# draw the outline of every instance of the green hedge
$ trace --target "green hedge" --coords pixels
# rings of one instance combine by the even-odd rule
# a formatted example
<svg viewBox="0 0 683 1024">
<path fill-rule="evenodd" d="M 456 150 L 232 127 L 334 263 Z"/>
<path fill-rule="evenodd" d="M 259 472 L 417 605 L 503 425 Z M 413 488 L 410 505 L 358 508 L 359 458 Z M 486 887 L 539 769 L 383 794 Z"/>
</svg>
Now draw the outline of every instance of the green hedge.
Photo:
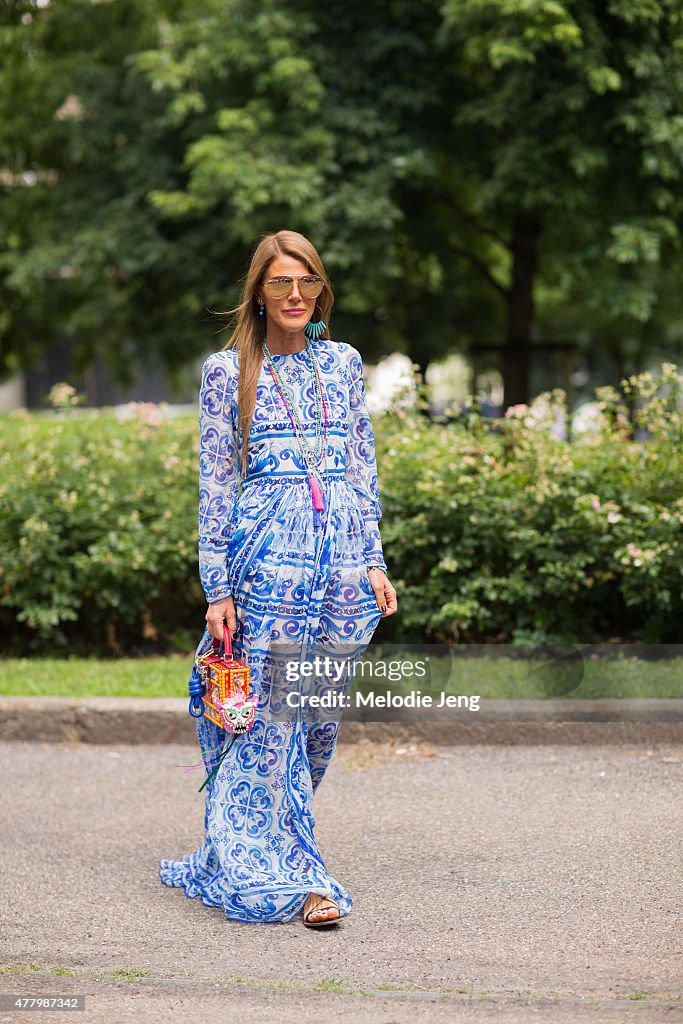
<svg viewBox="0 0 683 1024">
<path fill-rule="evenodd" d="M 123 653 L 189 648 L 203 622 L 203 593 L 197 577 L 196 558 L 197 442 L 195 424 L 189 419 L 165 419 L 147 404 L 137 406 L 135 418 L 121 423 L 111 411 L 64 411 L 62 417 L 14 416 L 4 421 L 0 454 L 0 623 L 4 651 L 42 653 L 62 651 Z"/>
<path fill-rule="evenodd" d="M 532 642 L 544 639 L 590 643 L 615 637 L 652 643 L 680 641 L 682 613 L 683 433 L 680 407 L 681 375 L 667 363 L 656 380 L 645 374 L 622 383 L 626 397 L 636 404 L 636 424 L 647 438 L 634 442 L 621 395 L 609 388 L 599 389 L 599 431 L 568 443 L 549 432 L 554 418 L 565 414 L 563 392 L 553 391 L 493 422 L 481 416 L 473 399 L 458 421 L 433 423 L 418 412 L 398 410 L 374 420 L 384 515 L 382 530 L 387 562 L 399 595 L 399 614 L 382 623 L 375 638 L 395 641 Z M 52 416 L 16 414 L 3 418 L 0 445 L 0 627 L 3 653 L 143 653 L 192 649 L 203 627 L 205 605 L 196 569 L 197 437 L 196 417 L 165 418 L 147 404 L 134 407 L 134 418 L 121 423 L 111 411 L 64 410 Z"/>
<path fill-rule="evenodd" d="M 395 635 L 417 641 L 425 633 L 441 641 L 519 643 L 543 641 L 594 642 L 617 638 L 648 643 L 681 642 L 683 602 L 683 440 L 680 374 L 668 363 L 657 381 L 647 374 L 621 382 L 635 409 L 633 426 L 648 439 L 635 442 L 622 397 L 612 388 L 599 388 L 600 423 L 596 432 L 568 443 L 550 433 L 551 423 L 567 416 L 562 390 L 540 396 L 530 407 L 514 407 L 502 421 L 485 423 L 474 407 L 460 426 L 436 426 L 396 413 L 394 421 L 403 419 L 403 429 L 382 430 L 379 449 L 386 520 L 382 533 L 402 608 Z"/>
</svg>

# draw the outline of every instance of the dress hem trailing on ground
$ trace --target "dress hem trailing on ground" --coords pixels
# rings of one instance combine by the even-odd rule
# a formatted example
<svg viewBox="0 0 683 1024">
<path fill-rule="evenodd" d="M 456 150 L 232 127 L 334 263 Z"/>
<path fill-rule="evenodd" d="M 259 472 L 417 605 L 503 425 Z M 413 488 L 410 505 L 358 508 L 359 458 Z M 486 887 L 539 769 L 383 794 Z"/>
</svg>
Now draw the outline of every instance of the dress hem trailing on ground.
<svg viewBox="0 0 683 1024">
<path fill-rule="evenodd" d="M 292 694 L 348 691 L 354 662 L 364 652 L 382 616 L 366 571 L 371 564 L 385 568 L 378 525 L 381 514 L 372 426 L 367 412 L 361 359 L 355 348 L 322 339 L 313 344 L 328 409 L 328 437 L 321 474 L 325 507 L 320 526 L 314 526 L 309 477 L 284 407 L 265 367 L 260 374 L 250 435 L 248 472 L 239 480 L 240 448 L 237 428 L 238 353 L 227 349 L 209 356 L 204 365 L 200 395 L 199 567 L 207 601 L 214 602 L 229 593 L 234 599 L 239 623 L 234 655 L 250 665 L 253 691 L 259 698 L 254 727 L 236 738 L 205 788 L 205 834 L 201 847 L 179 860 L 162 859 L 158 874 L 164 885 L 183 888 L 187 897 L 221 909 L 229 919 L 253 922 L 290 922 L 301 910 L 309 891 L 328 895 L 339 904 L 341 918 L 352 910 L 350 894 L 327 870 L 314 836 L 313 796 L 334 754 L 342 712 L 291 704 Z M 314 379 L 306 350 L 274 357 L 310 437 L 314 433 Z M 199 746 L 207 773 L 218 763 L 227 734 L 204 716 L 196 721 Z M 296 675 L 301 660 L 314 654 L 329 655 L 346 668 L 341 677 Z M 204 652 L 213 641 L 207 627 L 196 651 Z"/>
</svg>

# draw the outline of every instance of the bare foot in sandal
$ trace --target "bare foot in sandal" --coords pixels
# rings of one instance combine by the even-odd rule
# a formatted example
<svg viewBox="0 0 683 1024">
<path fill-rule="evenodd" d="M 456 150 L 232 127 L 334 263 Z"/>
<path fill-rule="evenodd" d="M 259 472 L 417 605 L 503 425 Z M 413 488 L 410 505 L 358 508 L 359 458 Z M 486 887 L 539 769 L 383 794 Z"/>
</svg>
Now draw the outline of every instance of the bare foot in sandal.
<svg viewBox="0 0 683 1024">
<path fill-rule="evenodd" d="M 309 927 L 318 927 L 335 923 L 339 920 L 340 916 L 339 908 L 336 902 L 328 897 L 313 892 L 309 894 L 303 909 L 303 920 L 305 925 Z"/>
</svg>

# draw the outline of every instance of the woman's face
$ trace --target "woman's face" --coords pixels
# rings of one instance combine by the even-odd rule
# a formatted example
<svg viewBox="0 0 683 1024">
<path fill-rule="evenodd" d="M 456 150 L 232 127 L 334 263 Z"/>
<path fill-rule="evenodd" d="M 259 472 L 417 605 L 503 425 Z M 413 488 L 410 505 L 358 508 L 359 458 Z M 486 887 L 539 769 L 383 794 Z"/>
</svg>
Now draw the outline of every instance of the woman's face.
<svg viewBox="0 0 683 1024">
<path fill-rule="evenodd" d="M 316 298 L 306 298 L 300 293 L 298 278 L 311 276 L 311 272 L 305 264 L 295 258 L 288 256 L 277 256 L 269 265 L 262 278 L 260 288 L 257 292 L 257 301 L 264 304 L 267 320 L 287 332 L 300 332 L 311 318 L 315 310 Z M 288 294 L 281 298 L 274 298 L 269 293 L 268 288 L 264 286 L 268 280 L 280 277 L 290 277 L 294 279 Z"/>
</svg>

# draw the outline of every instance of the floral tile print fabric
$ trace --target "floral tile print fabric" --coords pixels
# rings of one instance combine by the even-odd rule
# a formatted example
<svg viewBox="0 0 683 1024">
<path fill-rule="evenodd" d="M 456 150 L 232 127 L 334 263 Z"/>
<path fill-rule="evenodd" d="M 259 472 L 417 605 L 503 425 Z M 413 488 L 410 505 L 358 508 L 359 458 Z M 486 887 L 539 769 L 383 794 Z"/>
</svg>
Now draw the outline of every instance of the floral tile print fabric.
<svg viewBox="0 0 683 1024">
<path fill-rule="evenodd" d="M 365 650 L 382 616 L 366 571 L 373 564 L 386 570 L 378 525 L 382 512 L 377 477 L 373 430 L 367 410 L 361 356 L 351 345 L 321 339 L 313 342 L 328 410 L 327 446 L 323 469 L 325 507 L 320 525 L 315 529 L 308 474 L 285 408 L 264 361 L 258 381 L 246 476 L 240 480 L 241 445 L 237 427 L 238 352 L 225 350 L 209 355 L 203 366 L 199 405 L 200 441 L 199 494 L 199 573 L 208 603 L 234 596 L 239 634 L 233 642 L 234 655 L 251 667 L 252 690 L 259 698 L 255 724 L 249 733 L 234 738 L 203 716 L 196 723 L 203 764 L 210 772 L 228 750 L 205 789 L 204 839 L 200 848 L 179 860 L 161 859 L 158 873 L 164 884 L 183 888 L 186 895 L 223 910 L 227 918 L 250 922 L 289 922 L 300 912 L 309 891 L 325 894 L 337 901 L 343 918 L 353 905 L 349 893 L 327 870 L 314 836 L 313 796 L 335 752 L 341 711 L 290 703 L 286 695 L 302 687 L 291 678 L 292 666 L 303 658 L 329 654 L 347 668 L 338 678 L 313 677 L 304 692 L 346 694 L 352 679 L 351 665 Z M 309 438 L 314 436 L 315 382 L 305 349 L 294 354 L 272 355 L 297 407 Z M 204 652 L 213 643 L 207 627 L 196 650 Z"/>
</svg>

